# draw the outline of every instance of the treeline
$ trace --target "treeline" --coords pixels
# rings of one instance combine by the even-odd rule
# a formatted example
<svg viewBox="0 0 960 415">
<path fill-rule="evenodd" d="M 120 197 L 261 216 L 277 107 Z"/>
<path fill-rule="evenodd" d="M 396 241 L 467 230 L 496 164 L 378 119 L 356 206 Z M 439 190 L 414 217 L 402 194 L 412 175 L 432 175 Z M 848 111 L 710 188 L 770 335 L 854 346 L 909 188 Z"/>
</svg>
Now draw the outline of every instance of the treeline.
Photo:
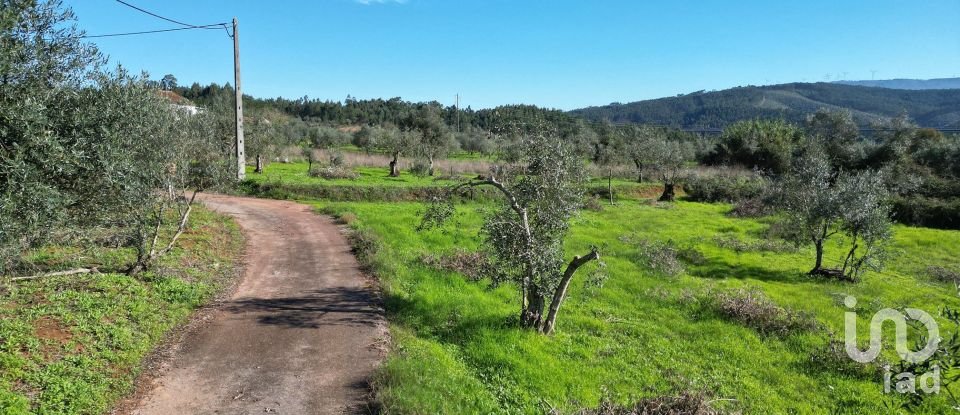
<svg viewBox="0 0 960 415">
<path fill-rule="evenodd" d="M 921 128 L 905 114 L 878 120 L 873 124 L 881 130 L 869 136 L 861 135 L 857 112 L 813 108 L 796 121 L 775 112 L 727 125 L 719 137 L 694 135 L 672 127 L 644 124 L 622 125 L 588 121 L 565 112 L 523 105 L 504 106 L 485 110 L 460 109 L 433 102 L 415 103 L 399 99 L 347 100 L 343 102 L 313 100 L 259 99 L 244 97 L 249 119 L 248 137 L 249 153 L 273 160 L 287 147 L 330 148 L 352 145 L 364 151 L 388 154 L 392 161 L 386 168 L 390 175 L 398 175 L 397 166 L 400 157 L 414 159 L 414 167 L 425 174 L 431 174 L 434 159 L 459 151 L 502 155 L 509 151 L 514 137 L 547 131 L 571 142 L 583 158 L 590 160 L 611 182 L 614 175 L 622 175 L 624 166 L 631 166 L 638 181 L 651 177 L 665 184 L 662 200 L 672 200 L 676 186 L 684 184 L 695 191 L 708 188 L 702 179 L 688 176 L 690 165 L 738 166 L 774 177 L 787 172 L 811 141 L 822 147 L 834 169 L 854 171 L 883 170 L 895 197 L 895 218 L 903 223 L 942 228 L 960 228 L 960 144 L 955 136 L 945 136 L 936 130 Z M 230 86 L 193 86 L 176 91 L 200 105 L 214 105 L 233 98 Z M 720 183 L 707 193 L 718 194 L 705 199 L 740 200 L 726 194 L 730 183 Z M 738 110 L 736 105 L 728 105 L 735 117 L 747 117 L 750 106 Z M 811 95 L 836 102 L 843 97 L 829 97 L 830 89 Z M 614 199 L 612 184 L 607 196 Z"/>
<path fill-rule="evenodd" d="M 852 110 L 855 123 L 864 128 L 904 113 L 920 125 L 929 127 L 960 126 L 960 94 L 955 90 L 903 90 L 824 83 L 792 83 L 771 86 L 749 86 L 709 92 L 700 91 L 688 94 L 623 104 L 617 103 L 571 111 L 576 115 L 595 121 L 605 120 L 617 123 L 649 123 L 681 128 L 723 128 L 736 122 L 751 119 L 782 119 L 799 124 L 803 123 L 807 115 L 821 108 Z"/>
<path fill-rule="evenodd" d="M 869 171 L 879 172 L 890 192 L 893 216 L 900 223 L 939 228 L 960 229 L 960 139 L 955 136 L 947 136 L 935 130 L 920 128 L 905 116 L 896 117 L 883 125 L 883 130 L 868 138 L 862 137 L 850 112 L 821 110 L 811 115 L 800 125 L 781 120 L 755 120 L 738 122 L 725 129 L 711 151 L 702 154 L 698 161 L 705 165 L 746 167 L 755 171 L 753 178 L 716 176 L 689 178 L 686 190 L 697 200 L 738 202 L 749 208 L 760 208 L 763 204 L 763 185 L 768 178 L 776 178 L 798 167 L 804 155 L 814 150 L 823 155 L 833 173 Z"/>
</svg>

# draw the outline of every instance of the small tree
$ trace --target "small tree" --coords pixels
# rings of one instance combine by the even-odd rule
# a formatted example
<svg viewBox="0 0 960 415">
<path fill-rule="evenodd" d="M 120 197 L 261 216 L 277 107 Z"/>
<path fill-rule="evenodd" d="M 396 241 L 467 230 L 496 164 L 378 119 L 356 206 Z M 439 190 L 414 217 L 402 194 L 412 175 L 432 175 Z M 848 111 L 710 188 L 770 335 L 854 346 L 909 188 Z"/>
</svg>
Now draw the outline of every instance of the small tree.
<svg viewBox="0 0 960 415">
<path fill-rule="evenodd" d="M 608 198 L 611 205 L 615 203 L 615 198 L 612 185 L 612 177 L 614 172 L 614 168 L 621 162 L 623 153 L 621 137 L 609 123 L 597 124 L 593 129 L 584 129 L 580 136 L 580 140 L 591 144 L 593 148 L 592 160 L 594 164 L 600 168 L 606 173 L 608 188 Z"/>
<path fill-rule="evenodd" d="M 629 125 L 619 129 L 622 136 L 623 150 L 624 156 L 634 164 L 638 175 L 637 182 L 642 184 L 644 169 L 655 163 L 654 154 L 653 150 L 658 138 L 663 137 L 663 130 L 656 127 Z"/>
<path fill-rule="evenodd" d="M 315 149 L 309 144 L 305 144 L 300 147 L 301 153 L 304 159 L 308 163 L 308 167 L 307 172 L 308 174 L 313 171 L 312 167 L 314 162 L 316 161 L 315 153 Z"/>
<path fill-rule="evenodd" d="M 855 166 L 862 162 L 865 156 L 864 149 L 860 142 L 859 127 L 854 120 L 850 111 L 833 111 L 821 109 L 806 118 L 806 130 L 810 138 L 814 139 L 824 149 L 836 168 L 843 166 L 848 167 Z"/>
<path fill-rule="evenodd" d="M 890 203 L 891 193 L 885 185 L 885 177 L 880 171 L 866 170 L 852 174 L 841 173 L 836 185 L 842 201 L 842 231 L 849 239 L 850 247 L 844 260 L 840 274 L 854 280 L 859 279 L 865 269 L 879 271 L 883 266 L 886 259 L 887 245 L 892 236 L 891 219 L 892 211 Z"/>
<path fill-rule="evenodd" d="M 801 130 L 794 125 L 782 120 L 762 120 L 758 119 L 738 122 L 725 128 L 712 153 L 705 158 L 710 164 L 733 164 L 780 174 L 789 170 L 794 149 L 800 142 L 803 136 Z"/>
<path fill-rule="evenodd" d="M 418 143 L 418 136 L 416 133 L 401 131 L 394 128 L 383 128 L 378 130 L 372 130 L 372 135 L 370 141 L 372 147 L 385 152 L 391 156 L 391 160 L 389 163 L 389 177 L 399 177 L 399 158 Z"/>
<path fill-rule="evenodd" d="M 832 187 L 833 173 L 829 160 L 823 152 L 812 152 L 804 155 L 795 162 L 792 170 L 781 179 L 778 194 L 780 207 L 786 212 L 788 228 L 793 232 L 788 236 L 798 243 L 812 243 L 816 251 L 815 264 L 809 274 L 819 274 L 823 268 L 824 242 L 838 232 L 842 205 L 838 194 Z"/>
<path fill-rule="evenodd" d="M 416 111 L 411 111 L 402 119 L 401 130 L 417 134 L 416 147 L 420 155 L 428 161 L 428 175 L 434 176 L 434 163 L 435 159 L 443 156 L 455 148 L 457 143 L 444 122 L 442 116 L 441 110 L 438 106 L 427 104 L 421 104 Z"/>
<path fill-rule="evenodd" d="M 168 91 L 172 91 L 177 88 L 177 78 L 171 74 L 167 74 L 158 82 L 162 90 Z"/>
<path fill-rule="evenodd" d="M 671 202 L 675 200 L 675 187 L 683 172 L 685 163 L 693 158 L 693 148 L 686 143 L 665 138 L 660 138 L 652 141 L 649 150 L 652 157 L 654 170 L 657 172 L 664 186 L 664 190 L 658 200 Z"/>
<path fill-rule="evenodd" d="M 808 273 L 812 275 L 823 275 L 856 280 L 865 268 L 879 269 L 882 263 L 885 246 L 891 235 L 890 222 L 889 192 L 885 186 L 883 174 L 875 171 L 865 171 L 854 174 L 843 172 L 835 173 L 826 154 L 820 148 L 812 148 L 795 162 L 791 171 L 781 179 L 778 188 L 778 203 L 786 215 L 787 228 L 793 230 L 788 236 L 799 244 L 811 243 L 815 249 L 815 265 Z M 842 270 L 825 269 L 823 262 L 825 241 L 838 234 L 845 234 L 849 240 L 850 247 L 845 257 Z"/>
<path fill-rule="evenodd" d="M 503 203 L 485 219 L 481 234 L 484 248 L 489 251 L 496 272 L 492 277 L 495 282 L 511 281 L 517 284 L 521 294 L 520 321 L 522 326 L 548 334 L 554 330 L 556 317 L 575 273 L 584 265 L 599 258 L 599 251 L 594 247 L 586 255 L 574 257 L 561 272 L 563 257 L 563 241 L 569 229 L 569 221 L 581 207 L 585 177 L 581 160 L 570 144 L 557 138 L 543 135 L 528 135 L 517 140 L 516 147 L 510 153 L 516 156 L 513 161 L 494 168 L 489 176 L 457 185 L 432 198 L 421 225 L 421 229 L 441 225 L 454 214 L 453 196 L 461 189 L 490 185 L 503 195 Z"/>
</svg>

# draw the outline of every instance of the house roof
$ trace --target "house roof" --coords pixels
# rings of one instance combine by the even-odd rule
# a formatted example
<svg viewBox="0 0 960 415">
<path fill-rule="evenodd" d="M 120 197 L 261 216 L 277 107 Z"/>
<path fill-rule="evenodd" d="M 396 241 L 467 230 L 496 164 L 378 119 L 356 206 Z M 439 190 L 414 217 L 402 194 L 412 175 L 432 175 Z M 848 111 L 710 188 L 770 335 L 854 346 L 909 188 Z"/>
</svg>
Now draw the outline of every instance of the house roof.
<svg viewBox="0 0 960 415">
<path fill-rule="evenodd" d="M 166 98 L 175 104 L 179 105 L 190 106 L 194 106 L 194 104 L 189 100 L 172 91 L 162 90 L 158 90 L 158 94 Z"/>
</svg>

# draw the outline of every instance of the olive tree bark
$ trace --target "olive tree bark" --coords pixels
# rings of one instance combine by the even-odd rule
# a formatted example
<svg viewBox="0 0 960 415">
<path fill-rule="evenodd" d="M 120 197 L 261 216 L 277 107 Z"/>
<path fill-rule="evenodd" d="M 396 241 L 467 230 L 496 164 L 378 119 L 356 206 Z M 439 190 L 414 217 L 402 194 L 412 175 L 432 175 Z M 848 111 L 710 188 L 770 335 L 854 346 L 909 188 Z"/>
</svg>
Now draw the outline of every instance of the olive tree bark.
<svg viewBox="0 0 960 415">
<path fill-rule="evenodd" d="M 428 155 L 428 161 L 429 165 L 428 170 L 428 175 L 432 177 L 433 176 L 435 171 L 434 166 L 434 157 L 431 153 L 431 155 Z"/>
<path fill-rule="evenodd" d="M 263 168 L 262 157 L 260 154 L 256 154 L 256 164 L 255 173 L 261 173 L 263 172 Z"/>
<path fill-rule="evenodd" d="M 830 224 L 831 223 L 827 222 L 822 224 L 820 229 L 817 229 L 817 232 L 812 239 L 815 246 L 816 253 L 815 266 L 808 274 L 817 274 L 821 272 L 823 268 L 822 268 L 824 249 L 824 242 L 833 234 L 829 232 Z"/>
<path fill-rule="evenodd" d="M 392 153 L 393 157 L 389 164 L 390 171 L 389 176 L 392 177 L 399 177 L 398 163 L 398 159 L 400 155 L 400 152 L 396 151 Z"/>
<path fill-rule="evenodd" d="M 662 194 L 659 198 L 658 201 L 673 202 L 675 199 L 675 183 L 664 181 L 664 189 Z"/>
<path fill-rule="evenodd" d="M 637 159 L 633 160 L 637 169 L 638 176 L 637 183 L 642 183 L 643 181 L 643 163 Z"/>
<path fill-rule="evenodd" d="M 593 260 L 599 260 L 599 253 L 594 247 L 589 254 L 582 256 L 575 256 L 568 265 L 560 282 L 553 296 L 549 309 L 547 317 L 542 327 L 541 332 L 545 334 L 550 334 L 554 331 L 556 316 L 561 304 L 565 298 L 569 284 L 573 276 L 581 266 Z"/>
</svg>

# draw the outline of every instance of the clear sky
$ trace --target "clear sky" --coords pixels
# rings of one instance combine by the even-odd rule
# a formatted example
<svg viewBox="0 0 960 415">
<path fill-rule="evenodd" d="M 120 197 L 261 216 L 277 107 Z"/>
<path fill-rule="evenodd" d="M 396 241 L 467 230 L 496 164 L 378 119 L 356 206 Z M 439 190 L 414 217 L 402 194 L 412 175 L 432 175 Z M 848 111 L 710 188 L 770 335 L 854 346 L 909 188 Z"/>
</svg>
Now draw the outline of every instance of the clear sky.
<svg viewBox="0 0 960 415">
<path fill-rule="evenodd" d="M 572 1 L 478 0 L 126 0 L 132 4 L 170 18 L 198 25 L 239 19 L 244 93 L 259 97 L 303 97 L 343 100 L 348 94 L 358 98 L 399 97 L 415 101 L 436 100 L 450 105 L 459 92 L 462 106 L 481 108 L 517 103 L 567 109 L 748 85 L 845 79 L 931 78 L 960 76 L 960 0 L 773 1 L 589 0 Z M 96 39 L 96 43 L 113 61 L 134 70 L 147 70 L 155 79 L 172 72 L 182 84 L 232 82 L 232 43 L 223 30 L 192 30 L 159 34 Z M 109 0 L 65 0 L 76 12 L 80 27 L 90 35 L 177 27 Z"/>
</svg>

